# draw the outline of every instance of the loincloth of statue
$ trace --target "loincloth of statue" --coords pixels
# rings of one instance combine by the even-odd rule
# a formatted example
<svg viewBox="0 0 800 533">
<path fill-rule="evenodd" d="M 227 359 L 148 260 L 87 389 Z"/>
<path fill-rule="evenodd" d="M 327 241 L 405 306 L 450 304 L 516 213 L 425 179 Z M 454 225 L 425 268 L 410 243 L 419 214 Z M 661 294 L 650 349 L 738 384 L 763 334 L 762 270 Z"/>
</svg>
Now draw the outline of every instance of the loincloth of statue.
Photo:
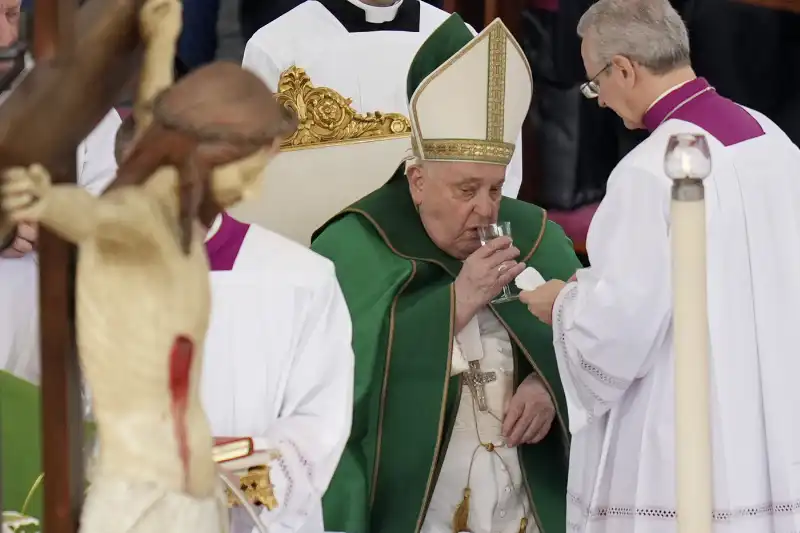
<svg viewBox="0 0 800 533">
<path fill-rule="evenodd" d="M 151 483 L 136 482 L 104 476 L 94 479 L 89 487 L 83 509 L 80 529 L 82 533 L 227 533 L 229 529 L 227 501 L 222 488 L 209 497 L 196 497 L 181 491 L 173 490 Z"/>
</svg>

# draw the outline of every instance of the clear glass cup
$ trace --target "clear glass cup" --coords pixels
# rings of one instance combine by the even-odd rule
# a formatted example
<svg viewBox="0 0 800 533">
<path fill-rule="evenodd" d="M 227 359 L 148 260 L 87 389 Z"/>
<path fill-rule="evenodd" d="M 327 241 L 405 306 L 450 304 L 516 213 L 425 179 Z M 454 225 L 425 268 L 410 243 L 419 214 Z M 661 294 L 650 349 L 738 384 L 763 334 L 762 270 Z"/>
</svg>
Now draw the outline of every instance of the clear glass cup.
<svg viewBox="0 0 800 533">
<path fill-rule="evenodd" d="M 499 221 L 496 223 L 478 227 L 478 235 L 482 245 L 486 244 L 493 239 L 505 236 L 510 238 L 512 237 L 511 228 L 511 223 L 507 221 Z M 494 304 L 504 303 L 517 300 L 520 294 L 512 292 L 511 285 L 505 285 L 502 289 L 501 293 L 490 302 Z"/>
</svg>

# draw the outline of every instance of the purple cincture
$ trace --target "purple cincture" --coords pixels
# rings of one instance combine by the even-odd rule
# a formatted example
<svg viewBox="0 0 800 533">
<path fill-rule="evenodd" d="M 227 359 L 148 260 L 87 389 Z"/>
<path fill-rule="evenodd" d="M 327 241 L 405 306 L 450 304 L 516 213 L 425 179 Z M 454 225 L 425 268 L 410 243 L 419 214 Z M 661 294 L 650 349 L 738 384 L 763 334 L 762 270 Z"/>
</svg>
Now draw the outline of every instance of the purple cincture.
<svg viewBox="0 0 800 533">
<path fill-rule="evenodd" d="M 652 133 L 666 119 L 679 119 L 693 124 L 705 130 L 727 147 L 761 136 L 765 133 L 756 119 L 743 108 L 732 101 L 719 95 L 704 78 L 697 78 L 672 91 L 659 100 L 644 116 L 643 121 L 646 128 Z"/>
</svg>

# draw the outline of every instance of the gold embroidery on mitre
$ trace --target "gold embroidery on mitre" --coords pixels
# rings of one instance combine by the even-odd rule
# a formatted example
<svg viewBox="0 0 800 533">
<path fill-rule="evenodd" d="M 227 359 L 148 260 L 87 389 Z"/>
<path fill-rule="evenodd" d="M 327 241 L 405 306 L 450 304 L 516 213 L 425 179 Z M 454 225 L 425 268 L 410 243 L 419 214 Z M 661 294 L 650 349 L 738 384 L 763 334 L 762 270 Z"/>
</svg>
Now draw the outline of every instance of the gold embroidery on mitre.
<svg viewBox="0 0 800 533">
<path fill-rule="evenodd" d="M 504 141 L 504 129 L 507 41 L 503 25 L 496 24 L 489 32 L 488 47 L 488 71 L 486 140 L 500 142 Z"/>
<path fill-rule="evenodd" d="M 411 131 L 411 126 L 408 118 L 398 113 L 384 113 L 377 111 L 359 115 L 351 105 L 352 99 L 344 97 L 334 90 L 326 87 L 315 87 L 304 69 L 293 66 L 282 73 L 278 85 L 277 101 L 299 117 L 298 129 L 281 143 L 281 149 L 285 151 L 315 146 L 380 139 L 408 135 Z"/>
<path fill-rule="evenodd" d="M 472 161 L 508 165 L 514 153 L 515 145 L 511 143 L 465 139 L 440 139 L 436 140 L 422 140 L 423 160 Z"/>
</svg>

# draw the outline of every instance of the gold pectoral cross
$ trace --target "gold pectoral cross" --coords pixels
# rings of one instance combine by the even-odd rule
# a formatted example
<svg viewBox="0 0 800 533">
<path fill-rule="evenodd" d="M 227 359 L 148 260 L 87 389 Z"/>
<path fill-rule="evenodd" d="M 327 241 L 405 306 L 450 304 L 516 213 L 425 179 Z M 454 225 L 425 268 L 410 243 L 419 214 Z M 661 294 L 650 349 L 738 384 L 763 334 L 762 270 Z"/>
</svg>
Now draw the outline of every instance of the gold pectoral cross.
<svg viewBox="0 0 800 533">
<path fill-rule="evenodd" d="M 484 412 L 488 410 L 485 393 L 485 385 L 496 380 L 496 372 L 481 372 L 479 361 L 469 361 L 469 371 L 465 373 L 466 383 L 470 390 L 474 399 L 477 403 L 479 410 Z"/>
</svg>

